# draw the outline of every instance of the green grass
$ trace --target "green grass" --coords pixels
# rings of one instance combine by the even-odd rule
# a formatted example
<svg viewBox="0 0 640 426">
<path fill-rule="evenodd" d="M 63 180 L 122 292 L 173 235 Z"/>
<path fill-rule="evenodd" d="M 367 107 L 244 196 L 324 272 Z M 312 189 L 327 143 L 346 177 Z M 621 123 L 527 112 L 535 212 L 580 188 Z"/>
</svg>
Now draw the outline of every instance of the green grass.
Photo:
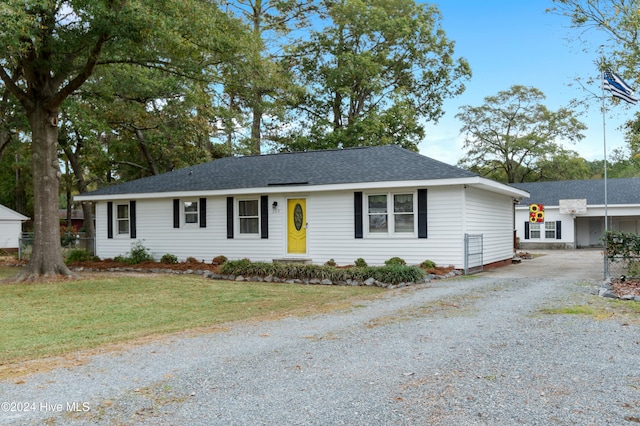
<svg viewBox="0 0 640 426">
<path fill-rule="evenodd" d="M 32 284 L 4 284 L 0 286 L 0 368 L 16 362 L 63 355 L 75 351 L 185 330 L 214 326 L 230 321 L 273 318 L 285 315 L 301 315 L 351 306 L 352 300 L 377 296 L 385 289 L 369 287 L 298 285 L 288 284 L 242 283 L 210 280 L 196 275 L 137 275 L 121 276 L 104 273 L 88 278 L 63 282 Z M 0 267 L 0 278 L 12 276 L 17 270 Z"/>
<path fill-rule="evenodd" d="M 551 315 L 575 315 L 591 317 L 596 320 L 607 320 L 609 319 L 618 320 L 624 323 L 640 323 L 640 303 L 633 301 L 626 301 L 604 298 L 596 296 L 590 296 L 588 300 L 582 301 L 576 300 L 577 303 L 564 306 L 559 306 L 540 309 L 540 313 Z"/>
</svg>

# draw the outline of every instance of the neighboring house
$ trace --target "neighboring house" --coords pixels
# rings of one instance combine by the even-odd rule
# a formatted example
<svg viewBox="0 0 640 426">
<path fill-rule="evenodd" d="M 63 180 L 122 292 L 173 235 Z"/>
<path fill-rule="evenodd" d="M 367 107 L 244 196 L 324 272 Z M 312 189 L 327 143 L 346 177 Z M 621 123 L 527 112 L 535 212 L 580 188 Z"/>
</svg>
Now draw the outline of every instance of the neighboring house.
<svg viewBox="0 0 640 426">
<path fill-rule="evenodd" d="M 78 201 L 93 201 L 96 205 L 96 254 L 105 259 L 125 254 L 138 239 L 158 259 L 165 254 L 173 254 L 182 260 L 191 257 L 208 262 L 219 254 L 231 259 L 247 258 L 253 261 L 298 260 L 321 264 L 333 258 L 337 264 L 352 264 L 359 257 L 371 265 L 379 265 L 395 255 L 414 265 L 428 259 L 440 264 L 464 268 L 465 234 L 483 234 L 482 262 L 486 264 L 508 260 L 513 258 L 514 200 L 528 196 L 526 192 L 479 176 L 473 173 L 395 146 L 374 147 L 223 158 L 207 163 L 100 189 L 74 197 Z"/>
<path fill-rule="evenodd" d="M 84 225 L 84 213 L 82 209 L 75 209 L 71 211 L 71 227 L 73 228 L 74 232 L 78 233 L 82 229 Z M 64 226 L 68 226 L 68 217 L 66 209 L 59 209 L 60 224 Z"/>
<path fill-rule="evenodd" d="M 516 221 L 517 235 L 522 249 L 551 248 L 582 248 L 603 246 L 602 238 L 605 230 L 605 180 L 581 180 L 526 183 L 511 184 L 515 187 L 530 193 L 530 198 L 516 207 Z M 608 219 L 607 229 L 638 233 L 640 229 L 640 178 L 627 178 L 625 179 L 607 179 L 607 192 L 606 215 Z M 530 208 L 532 204 L 543 205 L 543 222 L 532 222 L 530 218 Z"/>
<path fill-rule="evenodd" d="M 0 249 L 17 249 L 19 246 L 19 240 L 22 230 L 22 223 L 28 220 L 29 218 L 7 207 L 0 205 Z"/>
</svg>

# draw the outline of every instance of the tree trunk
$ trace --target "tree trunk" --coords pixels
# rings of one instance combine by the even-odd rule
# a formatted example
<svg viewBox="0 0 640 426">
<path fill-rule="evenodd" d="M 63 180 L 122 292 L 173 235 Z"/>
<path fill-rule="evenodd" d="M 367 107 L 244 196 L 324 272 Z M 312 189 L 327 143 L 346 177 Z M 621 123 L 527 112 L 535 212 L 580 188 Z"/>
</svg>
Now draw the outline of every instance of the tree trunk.
<svg viewBox="0 0 640 426">
<path fill-rule="evenodd" d="M 57 154 L 57 112 L 49 112 L 39 105 L 27 114 L 32 132 L 32 160 L 34 199 L 34 239 L 33 248 L 28 265 L 17 276 L 17 281 L 32 281 L 61 275 L 68 276 L 73 275 L 63 261 L 60 240 L 60 228 L 58 208 L 58 202 L 60 171 Z"/>
<path fill-rule="evenodd" d="M 70 147 L 65 147 L 64 150 L 70 164 L 77 182 L 77 188 L 80 193 L 88 192 L 89 188 L 83 172 L 77 152 L 74 152 Z M 85 238 L 90 239 L 95 239 L 95 231 L 92 204 L 91 202 L 81 202 L 84 215 L 84 220 Z M 95 254 L 93 249 L 91 254 Z"/>
<path fill-rule="evenodd" d="M 159 175 L 159 170 L 154 159 L 153 158 L 148 148 L 146 138 L 142 130 L 138 128 L 134 129 L 134 133 L 138 142 L 139 147 L 143 156 L 147 163 L 153 175 Z"/>
<path fill-rule="evenodd" d="M 261 132 L 262 110 L 258 104 L 259 100 L 258 99 L 252 109 L 252 116 L 251 139 L 251 155 L 261 155 Z"/>
</svg>

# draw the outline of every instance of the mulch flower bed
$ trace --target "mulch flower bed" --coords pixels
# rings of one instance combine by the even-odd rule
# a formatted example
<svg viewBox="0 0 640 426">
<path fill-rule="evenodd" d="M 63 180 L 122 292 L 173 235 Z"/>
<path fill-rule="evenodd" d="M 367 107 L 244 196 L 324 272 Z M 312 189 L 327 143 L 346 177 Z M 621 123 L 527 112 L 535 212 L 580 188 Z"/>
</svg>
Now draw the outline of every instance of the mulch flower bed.
<svg viewBox="0 0 640 426">
<path fill-rule="evenodd" d="M 628 278 L 620 278 L 612 279 L 610 284 L 612 288 L 614 293 L 619 297 L 632 295 L 633 296 L 640 296 L 640 279 L 636 278 Z"/>
</svg>

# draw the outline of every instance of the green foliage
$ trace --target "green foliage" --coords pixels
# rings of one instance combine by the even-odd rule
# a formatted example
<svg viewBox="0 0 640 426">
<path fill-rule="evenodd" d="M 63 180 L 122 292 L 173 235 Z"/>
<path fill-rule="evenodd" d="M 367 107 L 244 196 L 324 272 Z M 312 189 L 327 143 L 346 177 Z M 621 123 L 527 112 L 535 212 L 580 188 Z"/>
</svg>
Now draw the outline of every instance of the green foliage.
<svg viewBox="0 0 640 426">
<path fill-rule="evenodd" d="M 424 273 L 420 268 L 402 265 L 392 265 L 380 267 L 369 267 L 337 268 L 326 265 L 273 263 L 259 262 L 252 263 L 246 260 L 227 261 L 221 268 L 221 273 L 226 275 L 259 276 L 273 276 L 282 279 L 297 279 L 301 280 L 318 279 L 328 279 L 335 283 L 350 280 L 357 280 L 361 282 L 371 278 L 384 283 L 395 284 L 402 282 L 416 282 L 424 277 Z"/>
<path fill-rule="evenodd" d="M 129 253 L 130 264 L 134 264 L 141 263 L 147 261 L 153 261 L 153 258 L 148 248 L 147 248 L 139 241 L 138 241 L 134 243 L 133 242 L 131 250 Z"/>
<path fill-rule="evenodd" d="M 131 250 L 124 256 L 117 256 L 113 259 L 117 262 L 133 265 L 149 261 L 153 261 L 153 258 L 148 248 L 147 248 L 139 241 L 131 244 Z"/>
<path fill-rule="evenodd" d="M 541 91 L 533 87 L 514 85 L 509 89 L 484 99 L 484 104 L 479 106 L 463 106 L 456 116 L 463 124 L 461 131 L 465 136 L 464 147 L 466 151 L 465 156 L 459 161 L 460 166 L 506 183 L 522 182 L 526 179 L 530 181 L 532 175 L 540 180 L 543 166 L 547 172 L 554 162 L 565 164 L 571 156 L 569 152 L 562 149 L 561 141 L 577 142 L 583 138 L 582 132 L 587 127 L 575 117 L 574 111 L 565 107 L 553 112 L 541 103 L 546 97 Z M 578 173 L 584 173 L 584 167 L 577 167 Z"/>
<path fill-rule="evenodd" d="M 75 243 L 77 235 L 76 234 L 73 230 L 72 228 L 61 228 L 62 234 L 60 238 L 61 246 L 63 247 L 67 247 Z"/>
<path fill-rule="evenodd" d="M 440 24 L 440 13 L 436 6 L 419 3 L 413 0 L 371 0 L 359 1 L 328 2 L 323 28 L 311 32 L 308 40 L 291 47 L 290 60 L 302 83 L 309 90 L 301 99 L 300 111 L 309 121 L 302 124 L 286 148 L 290 150 L 319 149 L 394 144 L 417 151 L 417 143 L 424 137 L 424 122 L 438 120 L 444 113 L 442 105 L 446 98 L 456 96 L 464 91 L 463 81 L 472 75 L 468 64 L 464 59 L 454 59 L 454 43 L 447 38 Z"/>
<path fill-rule="evenodd" d="M 399 257 L 392 257 L 384 262 L 386 266 L 402 265 L 406 265 L 406 261 L 403 259 Z"/>
<path fill-rule="evenodd" d="M 330 266 L 335 267 L 336 265 L 336 263 L 334 259 L 332 259 L 334 258 L 330 259 L 326 262 L 325 263 L 326 266 Z"/>
<path fill-rule="evenodd" d="M 0 341 L 3 345 L 0 354 L 0 380 L 6 380 L 7 375 L 19 374 L 22 369 L 6 367 L 15 363 L 48 358 L 116 343 L 123 343 L 142 337 L 249 319 L 260 321 L 274 315 L 283 316 L 317 312 L 321 313 L 352 300 L 373 297 L 380 293 L 379 289 L 355 287 L 294 286 L 283 284 L 246 283 L 240 286 L 233 282 L 210 280 L 194 275 L 151 274 L 143 276 L 123 276 L 106 273 L 74 280 L 57 281 L 35 285 L 0 285 L 3 325 L 0 329 Z M 15 269 L 0 266 L 0 278 L 15 274 Z"/>
<path fill-rule="evenodd" d="M 102 110 L 102 123 L 125 123 L 110 131 L 99 128 L 78 137 L 78 144 L 104 142 L 93 151 L 113 149 L 117 153 L 118 144 L 110 141 L 121 136 L 135 143 L 142 158 L 135 166 L 139 174 L 155 174 L 162 169 L 155 163 L 159 153 L 146 150 L 151 144 L 163 153 L 174 152 L 182 155 L 180 147 L 207 147 L 215 108 L 210 107 L 211 102 L 194 100 L 194 93 L 209 93 L 213 85 L 221 86 L 219 67 L 221 63 L 236 61 L 243 46 L 249 39 L 248 31 L 214 2 L 191 0 L 145 0 L 110 2 L 100 1 L 35 1 L 3 0 L 0 6 L 4 26 L 0 34 L 0 79 L 3 85 L 2 115 L 12 115 L 14 108 L 21 120 L 27 115 L 32 136 L 31 141 L 34 198 L 41 201 L 34 204 L 34 216 L 43 218 L 34 222 L 35 251 L 46 250 L 50 255 L 32 258 L 23 275 L 40 276 L 53 271 L 66 273 L 54 230 L 58 225 L 58 215 L 49 214 L 58 206 L 59 184 L 57 167 L 50 167 L 50 162 L 55 161 L 61 129 L 56 123 L 77 122 L 76 117 L 59 116 L 62 104 L 80 93 L 95 100 L 104 95 L 107 104 L 110 98 L 132 103 L 139 108 L 126 108 L 126 121 L 120 121 L 121 105 L 111 105 L 111 110 Z M 144 92 L 145 83 L 133 85 L 126 71 L 146 69 L 148 78 L 165 77 L 167 91 Z M 109 72 L 97 75 L 108 66 L 113 71 L 124 71 L 120 80 L 101 93 L 93 91 L 100 85 L 89 86 L 89 79 L 108 76 Z M 29 138 L 25 129 L 12 119 L 9 128 L 21 138 Z M 114 176 L 113 169 L 131 162 L 131 156 L 120 162 L 111 162 L 107 172 L 98 176 Z M 176 166 L 178 161 L 175 156 L 162 165 L 167 171 Z M 83 162 L 72 167 L 79 173 L 93 162 Z M 18 108 L 8 107 L 5 99 L 20 100 Z M 191 127 L 200 127 L 200 132 L 179 131 Z M 26 209 L 26 203 L 15 200 L 21 211 Z M 6 137 L 0 135 L 0 146 L 5 147 Z M 95 104 L 90 101 L 83 106 L 91 110 Z M 195 118 L 186 124 L 179 117 Z M 186 90 L 190 83 L 197 86 L 196 90 Z M 207 109 L 209 114 L 198 114 Z"/>
<path fill-rule="evenodd" d="M 178 257 L 172 254 L 166 254 L 161 257 L 160 262 L 164 264 L 174 264 L 178 263 Z"/>
<path fill-rule="evenodd" d="M 362 258 L 359 258 L 355 260 L 354 265 L 356 267 L 364 267 L 368 266 L 366 261 Z"/>
<path fill-rule="evenodd" d="M 627 275 L 635 277 L 640 275 L 640 235 L 636 234 L 619 231 L 607 231 L 604 238 L 605 242 L 606 252 L 608 259 L 612 261 L 622 261 L 626 262 Z"/>
<path fill-rule="evenodd" d="M 430 260 L 424 260 L 420 265 L 421 268 L 424 269 L 432 269 L 436 267 L 436 263 Z"/>
<path fill-rule="evenodd" d="M 639 277 L 640 275 L 640 260 L 632 260 L 634 261 L 629 261 L 627 268 L 627 272 L 629 276 L 634 277 Z"/>
<path fill-rule="evenodd" d="M 626 260 L 633 259 L 640 259 L 640 235 L 636 234 L 619 231 L 607 231 L 605 234 L 604 239 L 607 257 L 612 260 L 621 258 Z"/>
<path fill-rule="evenodd" d="M 69 252 L 65 260 L 67 264 L 74 262 L 96 261 L 100 261 L 99 257 L 92 255 L 88 250 L 82 249 L 74 249 Z"/>
</svg>

